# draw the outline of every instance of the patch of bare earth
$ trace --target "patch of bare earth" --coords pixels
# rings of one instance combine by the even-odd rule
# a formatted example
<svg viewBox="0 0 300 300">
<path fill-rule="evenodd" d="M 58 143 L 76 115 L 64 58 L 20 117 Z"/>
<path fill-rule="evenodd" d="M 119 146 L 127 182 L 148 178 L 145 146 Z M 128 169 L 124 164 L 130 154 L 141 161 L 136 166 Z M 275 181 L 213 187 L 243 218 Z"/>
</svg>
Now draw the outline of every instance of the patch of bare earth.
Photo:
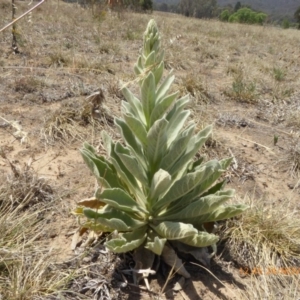
<svg viewBox="0 0 300 300">
<path fill-rule="evenodd" d="M 289 237 L 296 236 L 290 243 L 294 248 L 275 249 L 277 274 L 254 273 L 252 269 L 267 265 L 250 256 L 256 253 L 259 259 L 266 244 L 251 238 L 249 244 L 235 235 L 235 241 L 227 237 L 220 243 L 218 255 L 213 259 L 209 271 L 186 260 L 186 268 L 193 276 L 183 284 L 177 274 L 168 279 L 170 270 L 163 264 L 154 277 L 150 277 L 151 293 L 143 286 L 133 286 L 132 278 L 123 271 L 133 267 L 130 254 L 118 256 L 107 252 L 103 244 L 105 236 L 89 239 L 87 235 L 76 249 L 71 250 L 72 238 L 78 227 L 75 217 L 71 213 L 77 201 L 93 196 L 95 182 L 84 163 L 78 150 L 86 140 L 104 154 L 99 133 L 103 127 L 118 140 L 118 135 L 113 123 L 114 116 L 120 115 L 120 105 L 123 98 L 119 90 L 120 84 L 134 80 L 133 67 L 142 44 L 142 34 L 150 18 L 155 18 L 162 33 L 168 71 L 173 68 L 176 78 L 174 88 L 191 95 L 192 118 L 198 123 L 199 129 L 210 123 L 214 123 L 214 136 L 201 152 L 208 158 L 221 158 L 232 156 L 234 160 L 226 175 L 228 185 L 237 190 L 235 201 L 250 203 L 251 210 L 259 208 L 264 218 L 260 226 L 271 219 L 274 224 L 281 218 L 299 218 L 300 182 L 299 178 L 300 160 L 300 103 L 299 82 L 300 63 L 298 49 L 300 38 L 297 30 L 223 23 L 213 20 L 197 20 L 171 14 L 154 13 L 150 15 L 122 11 L 118 13 L 96 7 L 94 13 L 75 4 L 48 1 L 30 15 L 18 23 L 20 54 L 14 54 L 11 49 L 11 31 L 7 30 L 0 34 L 0 168 L 3 192 L 0 201 L 0 206 L 9 203 L 17 207 L 30 194 L 29 206 L 13 212 L 18 219 L 32 212 L 33 230 L 13 245 L 0 243 L 0 298 L 9 299 L 226 299 L 266 299 L 298 299 L 300 292 L 297 282 L 298 274 L 279 274 L 282 268 L 299 267 L 299 228 L 287 224 L 285 230 Z M 13 168 L 23 172 L 26 165 L 37 178 L 46 180 L 53 196 L 46 202 L 46 194 L 33 194 L 32 185 L 36 183 L 30 176 L 25 194 L 15 194 L 12 184 Z M 0 28 L 10 21 L 10 7 L 4 5 L 0 12 Z M 21 1 L 17 3 L 19 14 L 29 6 Z M 220 234 L 230 228 L 230 224 L 220 224 Z M 20 260 L 20 264 L 7 264 L 7 250 L 13 262 Z M 18 187 L 25 181 L 20 176 L 13 180 Z M 288 265 L 283 265 L 283 258 L 292 253 L 294 259 L 284 260 Z M 22 275 L 26 285 L 15 279 Z M 86 98 L 97 91 L 104 94 Z M 239 223 L 232 228 L 247 228 Z M 182 289 L 175 287 L 178 281 L 182 283 Z M 274 232 L 273 240 L 282 238 Z"/>
</svg>

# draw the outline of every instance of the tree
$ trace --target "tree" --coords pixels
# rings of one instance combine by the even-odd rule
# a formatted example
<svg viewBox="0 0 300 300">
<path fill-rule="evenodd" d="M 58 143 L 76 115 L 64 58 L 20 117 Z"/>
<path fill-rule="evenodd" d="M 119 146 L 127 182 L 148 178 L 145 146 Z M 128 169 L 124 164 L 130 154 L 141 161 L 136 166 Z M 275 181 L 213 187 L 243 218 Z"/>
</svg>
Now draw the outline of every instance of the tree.
<svg viewBox="0 0 300 300">
<path fill-rule="evenodd" d="M 288 19 L 286 18 L 285 17 L 282 21 L 281 26 L 283 29 L 287 29 L 290 28 L 290 23 Z"/>
<path fill-rule="evenodd" d="M 158 9 L 159 11 L 168 12 L 169 10 L 168 4 L 164 3 L 161 3 L 158 7 Z"/>
<path fill-rule="evenodd" d="M 215 13 L 217 6 L 217 1 L 215 0 L 181 0 L 179 4 L 179 10 L 181 14 L 183 14 L 188 17 L 205 18 L 212 18 L 215 14 Z"/>
<path fill-rule="evenodd" d="M 267 15 L 263 13 L 258 13 L 254 11 L 249 8 L 243 7 L 236 12 L 231 15 L 230 16 L 228 20 L 229 22 L 233 22 L 251 24 L 263 24 L 267 17 Z"/>
<path fill-rule="evenodd" d="M 230 12 L 226 9 L 227 10 L 223 10 L 220 15 L 220 20 L 226 22 L 228 22 L 230 16 Z"/>
<path fill-rule="evenodd" d="M 300 29 L 300 6 L 299 6 L 294 14 L 294 19 L 295 17 L 297 24 L 298 22 L 298 29 Z"/>
<path fill-rule="evenodd" d="M 242 6 L 240 1 L 238 1 L 235 6 L 234 8 L 234 12 L 237 12 Z"/>
<path fill-rule="evenodd" d="M 142 10 L 147 11 L 151 11 L 152 13 L 153 7 L 153 1 L 151 0 L 141 0 L 141 6 Z"/>
</svg>

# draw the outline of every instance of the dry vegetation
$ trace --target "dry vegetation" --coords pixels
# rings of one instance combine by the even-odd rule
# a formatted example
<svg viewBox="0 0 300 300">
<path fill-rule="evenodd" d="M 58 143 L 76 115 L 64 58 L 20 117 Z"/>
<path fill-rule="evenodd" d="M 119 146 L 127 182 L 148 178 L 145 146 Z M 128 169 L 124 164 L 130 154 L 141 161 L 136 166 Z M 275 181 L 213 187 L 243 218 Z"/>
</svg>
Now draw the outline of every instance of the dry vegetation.
<svg viewBox="0 0 300 300">
<path fill-rule="evenodd" d="M 155 13 L 151 15 L 126 12 L 109 12 L 99 7 L 94 7 L 94 13 L 75 4 L 68 4 L 58 1 L 48 1 L 17 24 L 20 54 L 14 55 L 11 50 L 11 31 L 0 32 L 0 176 L 0 299 L 18 300 L 46 299 L 156 299 L 165 297 L 175 299 L 297 299 L 300 295 L 299 279 L 300 231 L 299 215 L 300 183 L 300 83 L 299 30 L 222 23 L 212 20 L 198 20 L 170 14 Z M 167 287 L 163 289 L 169 270 L 162 270 L 162 274 L 152 279 L 153 293 L 131 285 L 131 277 L 123 274 L 120 270 L 128 269 L 131 263 L 130 255 L 120 257 L 106 252 L 99 240 L 93 241 L 91 236 L 79 247 L 71 251 L 72 237 L 77 227 L 76 221 L 70 213 L 79 199 L 92 196 L 94 183 L 77 150 L 85 139 L 104 153 L 99 136 L 100 129 L 104 127 L 118 139 L 112 120 L 120 111 L 121 96 L 119 86 L 134 79 L 132 68 L 142 43 L 142 35 L 150 18 L 155 18 L 163 37 L 167 69 L 173 68 L 176 78 L 174 89 L 191 94 L 192 117 L 198 122 L 199 128 L 210 123 L 215 123 L 214 135 L 202 154 L 210 158 L 234 157 L 233 163 L 226 175 L 228 185 L 237 189 L 236 201 L 249 203 L 251 208 L 239 219 L 220 225 L 221 242 L 219 254 L 213 261 L 209 272 L 189 263 L 187 268 L 194 276 L 179 293 L 169 289 L 179 277 L 172 278 Z M 5 0 L 0 7 L 0 28 L 11 20 L 9 1 Z M 17 2 L 18 12 L 27 9 L 27 3 Z M 298 272 L 283 272 L 297 267 Z M 87 99 L 95 90 L 100 92 Z"/>
</svg>

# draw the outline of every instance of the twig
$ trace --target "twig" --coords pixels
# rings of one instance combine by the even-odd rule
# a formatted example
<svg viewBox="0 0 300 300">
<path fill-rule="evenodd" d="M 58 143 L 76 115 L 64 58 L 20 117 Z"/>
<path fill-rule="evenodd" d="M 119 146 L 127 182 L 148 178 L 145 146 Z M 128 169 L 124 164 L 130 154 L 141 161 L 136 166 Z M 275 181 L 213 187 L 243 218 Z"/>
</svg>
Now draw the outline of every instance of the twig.
<svg viewBox="0 0 300 300">
<path fill-rule="evenodd" d="M 175 261 L 169 273 L 167 278 L 161 291 L 161 294 L 163 294 L 166 287 L 168 283 L 174 276 L 173 272 L 175 268 L 175 265 L 176 261 Z"/>
<path fill-rule="evenodd" d="M 233 159 L 234 164 L 233 167 L 235 170 L 238 168 L 238 164 L 236 159 L 233 153 L 229 147 L 228 149 Z"/>
<path fill-rule="evenodd" d="M 17 18 L 15 19 L 11 22 L 5 26 L 1 29 L 0 30 L 1 33 L 3 31 L 12 25 L 25 16 L 36 8 L 42 4 L 45 0 L 42 0 L 30 9 Z"/>
<path fill-rule="evenodd" d="M 272 154 L 276 155 L 270 148 L 254 141 L 250 140 L 237 136 L 234 137 L 241 139 L 245 141 L 250 142 L 257 145 L 262 147 L 266 149 L 266 150 Z"/>
</svg>

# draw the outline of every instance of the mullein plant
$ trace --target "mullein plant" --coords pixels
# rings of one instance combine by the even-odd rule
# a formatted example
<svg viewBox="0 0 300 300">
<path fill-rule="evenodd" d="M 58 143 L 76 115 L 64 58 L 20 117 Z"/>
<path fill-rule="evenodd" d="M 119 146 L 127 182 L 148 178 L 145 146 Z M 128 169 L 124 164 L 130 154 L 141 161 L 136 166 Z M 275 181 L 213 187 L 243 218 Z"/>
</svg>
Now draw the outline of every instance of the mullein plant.
<svg viewBox="0 0 300 300">
<path fill-rule="evenodd" d="M 172 72 L 163 79 L 164 63 L 164 53 L 161 47 L 161 38 L 155 21 L 151 19 L 144 34 L 143 47 L 134 69 L 140 89 L 139 99 L 127 87 L 123 87 L 122 91 L 126 101 L 122 101 L 122 113 L 120 118 L 115 118 L 115 124 L 121 134 L 123 142 L 115 142 L 104 130 L 101 134 L 103 144 L 108 152 L 106 157 L 98 155 L 93 147 L 86 143 L 82 146 L 81 153 L 85 162 L 95 176 L 99 185 L 93 198 L 79 202 L 74 214 L 85 217 L 81 229 L 90 229 L 96 232 L 111 232 L 105 244 L 108 249 L 116 253 L 147 251 L 148 255 L 159 256 L 185 277 L 189 277 L 174 249 L 194 254 L 210 245 L 214 249 L 219 238 L 208 230 L 209 225 L 217 221 L 237 216 L 247 208 L 243 205 L 223 205 L 235 194 L 233 189 L 223 190 L 224 181 L 218 180 L 230 164 L 232 159 L 213 160 L 204 163 L 203 158 L 194 159 L 197 153 L 212 133 L 212 125 L 196 133 L 195 122 L 186 123 L 191 111 L 185 108 L 189 102 L 189 95 L 178 99 L 178 92 L 168 93 L 174 80 Z"/>
</svg>

